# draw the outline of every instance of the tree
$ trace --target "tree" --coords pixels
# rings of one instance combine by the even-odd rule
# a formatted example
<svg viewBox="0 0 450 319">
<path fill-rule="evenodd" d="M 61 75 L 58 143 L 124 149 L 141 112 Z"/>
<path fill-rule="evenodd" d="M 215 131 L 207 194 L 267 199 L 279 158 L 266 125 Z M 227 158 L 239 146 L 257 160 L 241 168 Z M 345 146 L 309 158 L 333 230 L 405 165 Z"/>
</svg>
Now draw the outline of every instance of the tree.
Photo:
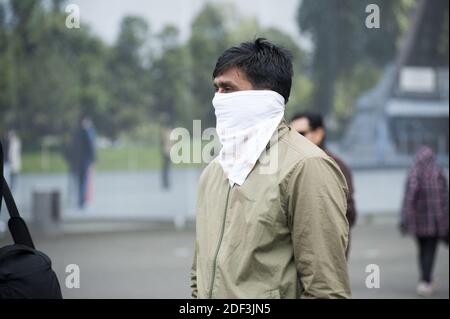
<svg viewBox="0 0 450 319">
<path fill-rule="evenodd" d="M 202 120 L 207 126 L 215 126 L 215 117 L 213 108 L 211 102 L 214 92 L 212 84 L 212 75 L 217 59 L 228 46 L 228 35 L 225 24 L 226 22 L 226 16 L 221 6 L 207 3 L 194 19 L 192 25 L 191 36 L 188 42 L 189 49 L 192 59 L 190 79 L 190 89 L 194 98 L 193 113 L 194 118 Z"/>
<path fill-rule="evenodd" d="M 326 115 L 334 110 L 335 98 L 335 83 L 340 77 L 348 78 L 353 72 L 353 68 L 360 63 L 377 67 L 383 66 L 394 58 L 399 38 L 402 33 L 402 24 L 411 5 L 411 1 L 407 0 L 396 1 L 382 0 L 338 0 L 334 1 L 320 0 L 304 0 L 299 8 L 297 19 L 301 31 L 310 34 L 314 44 L 313 65 L 315 89 L 314 96 L 314 107 Z M 375 4 L 379 6 L 381 11 L 380 19 L 381 29 L 369 29 L 365 27 L 366 14 L 365 8 L 369 4 Z"/>
<path fill-rule="evenodd" d="M 151 97 L 148 91 L 148 79 L 143 63 L 143 58 L 145 45 L 149 36 L 149 27 L 144 19 L 136 16 L 129 16 L 123 18 L 116 43 L 112 49 L 111 56 L 107 67 L 110 71 L 107 81 L 110 92 L 108 111 L 103 114 L 104 133 L 113 138 L 117 138 L 120 132 L 129 129 L 145 120 L 147 111 L 151 104 Z"/>
<path fill-rule="evenodd" d="M 114 62 L 124 65 L 133 69 L 132 71 L 140 71 L 142 67 L 143 50 L 148 39 L 149 35 L 149 27 L 147 23 L 143 18 L 136 16 L 126 16 L 121 21 L 119 34 L 114 49 Z"/>
<path fill-rule="evenodd" d="M 9 38 L 7 30 L 6 19 L 6 14 L 4 4 L 0 1 L 0 133 L 4 128 L 5 124 L 7 115 L 10 107 L 9 94 L 10 89 L 9 86 L 11 81 L 9 80 L 11 72 L 10 69 L 10 64 L 8 60 L 8 44 Z"/>
<path fill-rule="evenodd" d="M 153 62 L 152 66 L 150 67 L 151 81 L 150 87 L 153 99 L 153 106 L 152 111 L 158 114 L 163 114 L 167 115 L 168 124 L 171 126 L 175 125 L 175 120 L 179 124 L 188 127 L 192 126 L 192 118 L 190 114 L 192 111 L 192 98 L 190 90 L 190 62 L 189 51 L 187 47 L 180 44 L 178 38 L 179 31 L 176 27 L 168 25 L 155 37 L 157 38 L 161 49 L 161 53 Z"/>
<path fill-rule="evenodd" d="M 66 0 L 53 0 L 51 1 L 52 7 L 52 11 L 56 13 L 59 13 L 63 11 L 62 8 L 63 6 L 66 2 Z"/>
<path fill-rule="evenodd" d="M 76 125 L 83 107 L 93 114 L 106 113 L 104 100 L 106 95 L 104 75 L 107 69 L 104 62 L 106 58 L 106 47 L 98 38 L 90 34 L 89 28 L 69 29 L 65 27 L 65 14 L 57 10 L 47 11 L 39 1 L 26 0 L 20 1 L 10 1 L 11 12 L 10 23 L 6 31 L 7 41 L 1 43 L 6 43 L 6 49 L 0 49 L 0 63 L 7 67 L 0 67 L 0 85 L 6 88 L 0 92 L 0 102 L 3 121 L 2 126 L 11 125 L 15 126 L 25 140 L 24 146 L 36 146 L 43 136 L 65 133 Z M 1 33 L 3 34 L 5 27 L 0 27 Z"/>
</svg>

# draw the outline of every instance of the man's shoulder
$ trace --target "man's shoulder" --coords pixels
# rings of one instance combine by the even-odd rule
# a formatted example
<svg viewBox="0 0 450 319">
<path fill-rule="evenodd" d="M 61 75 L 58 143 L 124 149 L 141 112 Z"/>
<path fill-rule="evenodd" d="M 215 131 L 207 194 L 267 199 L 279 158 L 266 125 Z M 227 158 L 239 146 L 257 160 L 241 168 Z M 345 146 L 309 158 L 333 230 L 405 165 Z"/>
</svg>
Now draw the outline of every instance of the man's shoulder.
<svg viewBox="0 0 450 319">
<path fill-rule="evenodd" d="M 221 167 L 219 162 L 218 157 L 215 157 L 208 163 L 204 169 L 203 168 L 202 174 L 206 174 L 211 173 L 211 172 L 216 170 Z"/>
<path fill-rule="evenodd" d="M 323 158 L 325 159 L 329 157 L 325 152 L 313 143 L 303 136 L 292 130 L 291 130 L 281 138 L 280 143 L 280 147 L 282 152 L 282 156 L 293 161 L 297 163 L 309 158 Z"/>
<path fill-rule="evenodd" d="M 223 175 L 223 171 L 221 166 L 218 160 L 218 157 L 216 157 L 210 162 L 209 162 L 200 174 L 199 183 L 202 184 L 204 183 L 205 179 L 212 178 L 217 178 L 222 175 Z"/>
<path fill-rule="evenodd" d="M 343 171 L 345 175 L 350 174 L 351 174 L 351 172 L 349 168 L 342 159 L 335 154 L 330 151 L 329 149 L 325 149 L 326 154 L 332 158 L 337 164 L 342 171 Z"/>
</svg>

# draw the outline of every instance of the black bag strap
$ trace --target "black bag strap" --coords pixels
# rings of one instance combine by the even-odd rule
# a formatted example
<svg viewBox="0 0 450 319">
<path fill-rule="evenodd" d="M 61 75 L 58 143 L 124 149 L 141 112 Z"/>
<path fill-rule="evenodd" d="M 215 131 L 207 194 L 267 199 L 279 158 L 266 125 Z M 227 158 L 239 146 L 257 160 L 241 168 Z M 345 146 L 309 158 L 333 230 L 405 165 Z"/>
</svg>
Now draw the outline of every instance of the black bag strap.
<svg viewBox="0 0 450 319">
<path fill-rule="evenodd" d="M 1 139 L 1 135 L 0 138 L 0 155 L 1 165 L 0 173 L 3 180 L 4 172 L 4 166 L 5 158 L 3 152 L 3 145 Z M 0 213 L 1 213 L 3 198 L 3 183 L 1 180 L 0 185 Z"/>
<path fill-rule="evenodd" d="M 27 246 L 34 249 L 35 247 L 28 229 L 25 222 L 21 217 L 18 210 L 10 189 L 8 185 L 4 176 L 4 159 L 3 146 L 0 140 L 0 144 L 1 166 L 0 197 L 0 212 L 1 210 L 1 203 L 3 198 L 10 216 L 8 223 L 8 227 L 9 229 L 15 244 L 19 244 Z"/>
</svg>

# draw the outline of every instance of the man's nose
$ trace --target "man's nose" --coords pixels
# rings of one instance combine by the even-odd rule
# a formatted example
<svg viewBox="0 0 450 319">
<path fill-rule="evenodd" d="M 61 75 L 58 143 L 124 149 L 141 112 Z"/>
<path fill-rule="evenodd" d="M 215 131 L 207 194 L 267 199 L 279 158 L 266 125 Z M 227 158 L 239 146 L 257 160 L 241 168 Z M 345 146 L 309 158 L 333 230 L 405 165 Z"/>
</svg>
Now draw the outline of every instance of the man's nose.
<svg viewBox="0 0 450 319">
<path fill-rule="evenodd" d="M 224 88 L 219 88 L 217 92 L 220 93 L 225 93 L 225 92 Z"/>
</svg>

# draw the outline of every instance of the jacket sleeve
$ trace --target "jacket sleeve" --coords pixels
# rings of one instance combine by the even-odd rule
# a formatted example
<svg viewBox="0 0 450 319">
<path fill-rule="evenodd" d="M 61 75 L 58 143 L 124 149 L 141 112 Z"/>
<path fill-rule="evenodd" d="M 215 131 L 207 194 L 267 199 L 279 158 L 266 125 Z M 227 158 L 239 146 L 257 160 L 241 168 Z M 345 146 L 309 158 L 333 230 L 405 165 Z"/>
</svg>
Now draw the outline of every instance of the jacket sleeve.
<svg viewBox="0 0 450 319">
<path fill-rule="evenodd" d="M 349 168 L 341 161 L 337 162 L 337 163 L 342 172 L 343 173 L 347 183 L 348 188 L 347 203 L 347 207 L 346 216 L 349 223 L 349 227 L 351 228 L 355 225 L 357 217 L 357 214 L 354 199 L 354 194 L 353 181 L 352 174 Z"/>
<path fill-rule="evenodd" d="M 415 216 L 416 214 L 415 209 L 417 196 L 419 189 L 419 182 L 417 172 L 414 168 L 409 173 L 407 177 L 405 188 L 405 192 L 401 212 L 401 225 L 404 231 L 410 231 L 415 232 Z"/>
<path fill-rule="evenodd" d="M 195 249 L 194 254 L 193 261 L 191 269 L 190 278 L 191 296 L 196 299 L 198 298 L 197 281 L 197 245 L 195 245 Z"/>
<path fill-rule="evenodd" d="M 347 195 L 348 190 L 346 185 L 345 178 L 335 163 L 330 158 L 312 157 L 303 160 L 297 165 L 289 179 L 287 192 L 288 198 L 288 218 L 294 250 L 294 258 L 302 290 L 300 298 L 350 298 L 351 294 L 345 253 L 347 248 L 349 227 L 346 217 Z"/>
</svg>

